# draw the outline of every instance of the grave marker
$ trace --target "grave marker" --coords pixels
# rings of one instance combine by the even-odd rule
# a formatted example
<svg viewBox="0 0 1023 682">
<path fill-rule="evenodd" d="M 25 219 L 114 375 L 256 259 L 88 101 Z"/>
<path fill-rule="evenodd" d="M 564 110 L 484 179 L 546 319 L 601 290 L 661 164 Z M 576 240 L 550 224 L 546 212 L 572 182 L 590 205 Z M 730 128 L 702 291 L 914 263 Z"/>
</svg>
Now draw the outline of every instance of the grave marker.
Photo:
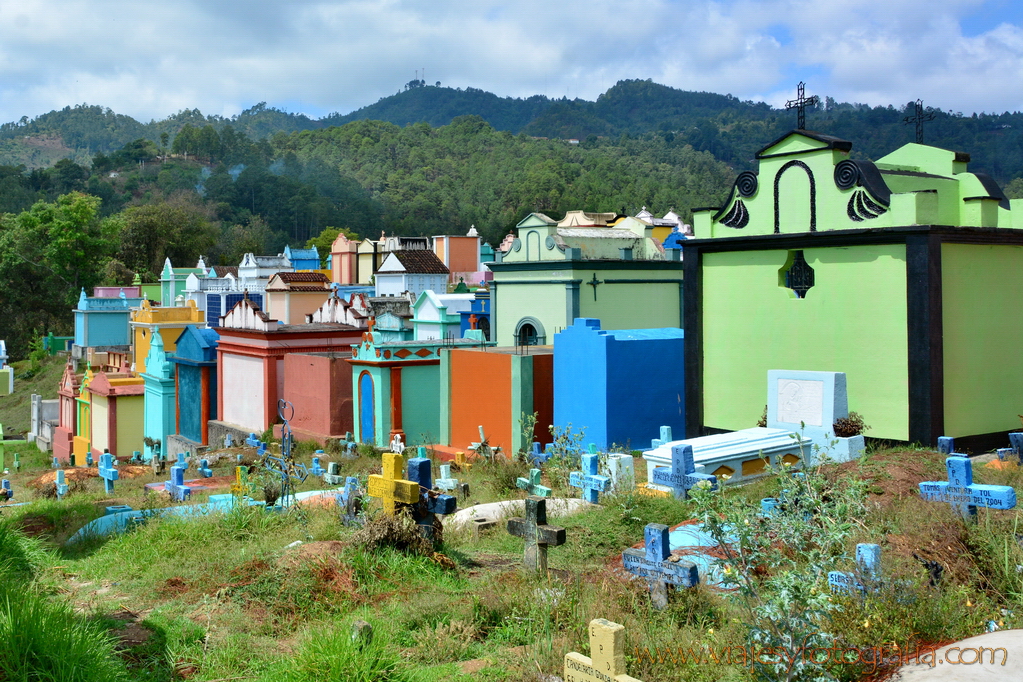
<svg viewBox="0 0 1023 682">
<path fill-rule="evenodd" d="M 99 476 L 104 479 L 105 493 L 108 495 L 112 494 L 114 490 L 113 482 L 119 479 L 119 473 L 116 467 L 116 463 L 113 456 L 109 453 L 104 453 L 100 458 L 98 470 Z"/>
<path fill-rule="evenodd" d="M 190 498 L 191 490 L 184 483 L 184 469 L 177 465 L 171 467 L 171 479 L 165 483 L 165 489 L 174 501 L 182 502 Z"/>
<path fill-rule="evenodd" d="M 827 575 L 831 592 L 851 593 L 855 591 L 865 594 L 868 590 L 874 593 L 880 586 L 880 546 L 876 544 L 861 543 L 856 546 L 856 556 L 857 570 L 854 574 L 840 571 L 832 571 Z"/>
<path fill-rule="evenodd" d="M 396 503 L 414 504 L 419 501 L 419 483 L 398 478 L 402 472 L 404 460 L 401 454 L 393 453 L 384 453 L 382 457 L 382 474 L 373 474 L 368 477 L 368 496 L 381 499 L 385 513 L 393 515 L 396 507 Z"/>
<path fill-rule="evenodd" d="M 541 477 L 542 473 L 540 469 L 530 469 L 529 478 L 518 477 L 516 480 L 516 486 L 527 491 L 529 495 L 534 495 L 544 497 L 550 497 L 553 491 L 549 488 L 541 485 Z"/>
<path fill-rule="evenodd" d="M 202 477 L 208 478 L 212 477 L 213 473 L 209 465 L 208 459 L 200 459 L 200 464 L 198 470 Z"/>
<path fill-rule="evenodd" d="M 258 447 L 262 444 L 259 439 L 255 433 L 250 433 L 248 437 L 244 441 L 245 445 L 252 447 Z"/>
<path fill-rule="evenodd" d="M 709 483 L 712 489 L 717 489 L 717 480 L 715 476 L 696 472 L 693 455 L 692 446 L 687 444 L 672 446 L 672 465 L 670 471 L 665 467 L 658 467 L 654 469 L 653 482 L 670 487 L 676 499 L 686 499 L 691 488 L 705 481 Z"/>
<path fill-rule="evenodd" d="M 432 464 L 430 460 L 424 457 L 409 459 L 407 469 L 407 479 L 417 483 L 419 487 L 419 500 L 413 513 L 413 517 L 421 528 L 421 532 L 428 537 L 432 535 L 434 519 L 436 514 L 446 515 L 453 513 L 457 507 L 457 501 L 455 497 L 445 494 L 439 494 L 433 490 L 432 477 Z"/>
<path fill-rule="evenodd" d="M 228 432 L 225 436 L 224 441 L 224 448 L 231 448 L 234 446 L 232 433 Z"/>
<path fill-rule="evenodd" d="M 5 453 L 2 446 L 0 446 L 0 474 L 6 473 Z"/>
<path fill-rule="evenodd" d="M 645 541 L 644 549 L 629 548 L 623 551 L 622 559 L 625 570 L 638 576 L 647 579 L 655 606 L 661 610 L 667 606 L 666 584 L 671 584 L 692 587 L 698 584 L 699 578 L 697 566 L 689 561 L 669 561 L 671 554 L 669 542 L 669 526 L 661 524 L 648 524 L 644 529 Z"/>
<path fill-rule="evenodd" d="M 310 469 L 310 473 L 315 476 L 322 476 L 326 470 L 322 468 L 321 463 L 320 457 L 316 456 L 312 458 L 312 465 Z M 317 451 L 318 453 L 322 453 L 324 451 Z"/>
<path fill-rule="evenodd" d="M 660 427 L 659 438 L 652 439 L 651 444 L 651 449 L 656 449 L 661 447 L 672 441 L 672 430 L 671 426 L 663 425 Z"/>
<path fill-rule="evenodd" d="M 954 452 L 954 438 L 952 437 L 942 436 L 938 438 L 937 447 L 938 454 L 943 454 L 950 457 Z"/>
<path fill-rule="evenodd" d="M 130 461 L 134 464 L 142 463 L 143 459 L 140 451 L 133 451 L 133 453 Z"/>
<path fill-rule="evenodd" d="M 327 485 L 339 485 L 346 479 L 340 472 L 340 465 L 336 462 L 329 462 L 328 465 L 327 472 L 323 474 L 323 479 Z"/>
<path fill-rule="evenodd" d="M 60 467 L 58 466 L 60 466 L 58 457 L 54 456 L 52 459 L 52 462 L 51 467 L 55 469 Z"/>
<path fill-rule="evenodd" d="M 461 451 L 456 451 L 454 461 L 457 466 L 458 466 L 460 471 L 467 471 L 471 468 L 472 464 L 466 456 L 465 452 Z"/>
<path fill-rule="evenodd" d="M 1010 486 L 973 484 L 972 463 L 967 457 L 954 455 L 946 459 L 948 482 L 921 482 L 919 485 L 921 496 L 924 500 L 948 502 L 965 521 L 976 521 L 977 507 L 984 507 L 996 509 L 1010 509 L 1016 507 L 1016 491 Z"/>
<path fill-rule="evenodd" d="M 525 499 L 525 518 L 517 517 L 508 520 L 507 529 L 510 534 L 525 539 L 524 566 L 529 571 L 547 574 L 547 551 L 549 546 L 560 546 L 566 542 L 566 529 L 548 525 L 546 515 L 546 498 L 532 495 Z"/>
<path fill-rule="evenodd" d="M 88 467 L 92 467 L 94 463 L 93 456 L 91 452 L 86 454 L 86 466 Z"/>
<path fill-rule="evenodd" d="M 10 481 L 7 479 L 2 479 L 0 482 L 0 499 L 5 501 L 13 499 L 14 493 L 12 489 Z"/>
<path fill-rule="evenodd" d="M 14 453 L 14 457 L 13 466 L 16 473 L 20 472 L 21 463 L 20 460 L 20 453 Z"/>
<path fill-rule="evenodd" d="M 248 471 L 247 467 L 241 466 L 236 466 L 235 482 L 231 487 L 231 493 L 235 501 L 239 502 L 251 492 L 251 487 L 248 481 L 247 476 Z"/>
<path fill-rule="evenodd" d="M 599 494 L 608 490 L 610 486 L 610 477 L 598 475 L 599 467 L 599 455 L 592 451 L 596 449 L 594 445 L 590 445 L 591 452 L 581 456 L 581 472 L 571 472 L 569 486 L 582 489 L 582 497 L 592 504 L 599 504 Z"/>
<path fill-rule="evenodd" d="M 1009 435 L 1010 445 L 1015 455 L 1021 464 L 1023 464 L 1023 432 L 1012 432 L 1007 435 Z"/>
<path fill-rule="evenodd" d="M 437 489 L 448 491 L 458 489 L 458 479 L 452 478 L 450 470 L 451 468 L 449 464 L 442 464 L 440 467 L 440 477 L 434 482 Z"/>
<path fill-rule="evenodd" d="M 339 505 L 342 509 L 342 521 L 347 527 L 359 523 L 358 515 L 362 509 L 361 497 L 358 478 L 354 476 L 346 477 L 344 488 L 336 494 L 336 499 Z"/>
<path fill-rule="evenodd" d="M 65 473 L 62 469 L 58 469 L 56 473 L 55 483 L 57 499 L 60 500 L 68 493 L 68 486 L 65 481 Z"/>
<path fill-rule="evenodd" d="M 564 661 L 564 682 L 642 682 L 626 674 L 625 655 L 624 626 L 604 619 L 593 619 L 589 625 L 589 639 L 591 658 L 576 652 L 566 653 Z"/>
<path fill-rule="evenodd" d="M 402 437 L 400 433 L 395 433 L 390 441 L 389 446 L 391 452 L 397 454 L 403 454 L 405 447 Z"/>
</svg>

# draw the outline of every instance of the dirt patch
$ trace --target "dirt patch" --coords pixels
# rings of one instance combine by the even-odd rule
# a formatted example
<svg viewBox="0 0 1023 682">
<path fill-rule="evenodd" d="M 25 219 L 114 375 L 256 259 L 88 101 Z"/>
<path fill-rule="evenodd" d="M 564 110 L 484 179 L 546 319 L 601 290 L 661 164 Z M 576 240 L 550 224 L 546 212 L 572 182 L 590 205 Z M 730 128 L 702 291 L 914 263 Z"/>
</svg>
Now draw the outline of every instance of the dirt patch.
<svg viewBox="0 0 1023 682">
<path fill-rule="evenodd" d="M 165 581 L 162 585 L 157 588 L 157 592 L 161 597 L 168 598 L 178 596 L 189 591 L 189 585 L 185 580 L 179 577 L 171 577 Z"/>
<path fill-rule="evenodd" d="M 485 571 L 506 571 L 521 567 L 522 563 L 522 559 L 512 559 L 495 555 L 483 553 L 477 553 L 468 565 L 469 569 L 469 575 L 474 576 L 479 575 Z"/>
<path fill-rule="evenodd" d="M 919 483 L 931 480 L 944 480 L 945 456 L 934 451 L 914 450 L 895 450 L 871 455 L 865 460 L 861 459 L 825 467 L 823 473 L 831 482 L 839 483 L 843 478 L 852 477 L 868 482 L 869 501 L 885 509 L 899 504 L 908 497 L 919 497 Z"/>
<path fill-rule="evenodd" d="M 66 482 L 69 486 L 72 482 L 83 481 L 99 477 L 98 471 L 90 467 L 71 467 L 64 469 Z M 55 483 L 57 470 L 52 470 L 44 473 L 26 484 L 29 487 L 37 490 L 47 487 L 52 487 Z M 133 478 L 153 473 L 149 467 L 133 465 L 118 466 L 119 478 Z"/>
<path fill-rule="evenodd" d="M 16 526 L 21 532 L 30 537 L 34 537 L 46 535 L 53 535 L 55 531 L 55 526 L 52 520 L 40 515 L 27 515 L 16 521 Z"/>
</svg>

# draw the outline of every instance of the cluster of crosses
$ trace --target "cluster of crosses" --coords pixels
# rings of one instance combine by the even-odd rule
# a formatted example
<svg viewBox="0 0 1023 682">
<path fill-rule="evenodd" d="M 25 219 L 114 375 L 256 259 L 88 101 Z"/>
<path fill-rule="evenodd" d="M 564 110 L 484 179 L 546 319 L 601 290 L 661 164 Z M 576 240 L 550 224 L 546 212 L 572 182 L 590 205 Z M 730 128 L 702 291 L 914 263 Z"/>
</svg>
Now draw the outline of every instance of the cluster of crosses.
<svg viewBox="0 0 1023 682">
<path fill-rule="evenodd" d="M 369 497 L 381 498 L 385 514 L 393 515 L 401 509 L 407 509 L 425 537 L 432 536 L 436 514 L 445 515 L 454 513 L 458 503 L 455 497 L 439 492 L 433 488 L 432 475 L 432 462 L 426 457 L 417 457 L 409 460 L 405 479 L 400 478 L 404 462 L 403 455 L 396 453 L 384 453 L 382 463 L 382 474 L 369 475 L 367 488 Z"/>
</svg>

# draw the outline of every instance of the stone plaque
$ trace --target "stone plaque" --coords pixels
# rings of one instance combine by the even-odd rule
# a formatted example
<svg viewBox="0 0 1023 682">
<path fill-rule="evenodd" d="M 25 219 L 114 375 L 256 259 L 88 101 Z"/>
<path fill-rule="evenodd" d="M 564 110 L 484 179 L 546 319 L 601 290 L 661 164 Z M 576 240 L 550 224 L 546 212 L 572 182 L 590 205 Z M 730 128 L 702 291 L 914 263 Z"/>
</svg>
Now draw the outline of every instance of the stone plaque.
<svg viewBox="0 0 1023 682">
<path fill-rule="evenodd" d="M 808 426 L 823 427 L 823 416 L 824 382 L 813 380 L 787 379 L 777 379 L 777 391 L 778 421 L 794 424 L 804 423 Z"/>
</svg>

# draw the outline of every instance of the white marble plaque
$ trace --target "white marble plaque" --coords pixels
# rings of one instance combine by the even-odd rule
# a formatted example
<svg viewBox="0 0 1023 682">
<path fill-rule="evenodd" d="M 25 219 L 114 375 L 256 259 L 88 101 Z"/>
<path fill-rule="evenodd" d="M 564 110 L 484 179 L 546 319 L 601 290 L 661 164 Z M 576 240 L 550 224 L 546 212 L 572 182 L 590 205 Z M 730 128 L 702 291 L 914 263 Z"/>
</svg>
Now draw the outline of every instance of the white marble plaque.
<svg viewBox="0 0 1023 682">
<path fill-rule="evenodd" d="M 777 379 L 777 391 L 778 421 L 793 424 L 804 423 L 808 426 L 823 427 L 823 401 L 824 381 L 788 379 Z"/>
</svg>

